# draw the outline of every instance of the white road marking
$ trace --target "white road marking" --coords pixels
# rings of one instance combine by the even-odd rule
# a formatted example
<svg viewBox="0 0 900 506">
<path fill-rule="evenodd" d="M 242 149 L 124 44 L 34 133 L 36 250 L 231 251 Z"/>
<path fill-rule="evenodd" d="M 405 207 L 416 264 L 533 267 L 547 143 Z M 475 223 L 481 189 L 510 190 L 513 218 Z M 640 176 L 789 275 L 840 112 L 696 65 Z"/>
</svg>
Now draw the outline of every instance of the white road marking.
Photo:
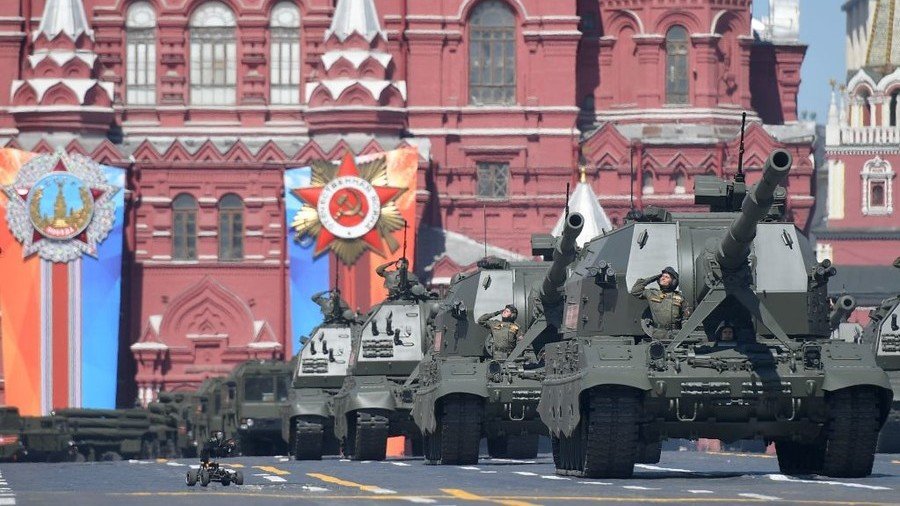
<svg viewBox="0 0 900 506">
<path fill-rule="evenodd" d="M 612 485 L 612 483 L 610 482 L 589 481 L 580 481 L 577 483 L 581 484 L 592 485 Z"/>
<path fill-rule="evenodd" d="M 538 474 L 537 473 L 522 471 L 514 471 L 513 474 L 521 475 L 522 476 L 538 476 Z"/>
<path fill-rule="evenodd" d="M 406 467 L 408 467 L 411 465 L 409 464 L 404 462 L 400 462 L 393 461 L 389 463 L 396 466 Z"/>
<path fill-rule="evenodd" d="M 481 474 L 495 474 L 498 472 L 496 471 L 480 471 Z"/>
<path fill-rule="evenodd" d="M 628 486 L 623 486 L 622 488 L 630 490 L 645 490 L 643 491 L 652 490 L 661 490 L 660 488 L 656 488 L 640 486 L 632 485 L 626 485 Z"/>
<path fill-rule="evenodd" d="M 277 458 L 276 460 L 279 462 L 287 462 L 291 459 L 281 457 L 283 458 Z"/>
<path fill-rule="evenodd" d="M 181 463 L 175 462 L 169 461 L 171 462 L 167 462 L 166 465 L 170 466 L 174 466 L 183 467 L 187 465 Z"/>
<path fill-rule="evenodd" d="M 352 460 L 348 459 L 339 459 L 339 462 L 349 462 Z"/>
<path fill-rule="evenodd" d="M 694 494 L 710 494 L 714 493 L 714 492 L 710 490 L 706 490 L 700 489 L 698 490 L 687 490 L 687 492 Z"/>
<path fill-rule="evenodd" d="M 200 465 L 198 464 L 193 464 L 188 466 L 192 469 L 199 469 L 200 467 Z"/>
<path fill-rule="evenodd" d="M 382 495 L 389 494 L 397 494 L 397 492 L 393 490 L 381 488 L 379 487 L 374 489 L 368 490 L 376 494 Z"/>
<path fill-rule="evenodd" d="M 779 501 L 784 500 L 779 497 L 752 493 L 740 493 L 738 496 L 747 498 L 763 500 L 768 501 Z"/>
<path fill-rule="evenodd" d="M 868 485 L 856 483 L 824 480 L 809 480 L 799 479 L 780 474 L 768 474 L 768 478 L 774 481 L 811 484 L 815 484 L 841 486 L 853 488 L 859 488 L 871 490 L 893 490 L 889 487 L 872 485 Z"/>
<path fill-rule="evenodd" d="M 541 475 L 541 478 L 545 479 L 554 480 L 570 480 L 570 478 L 561 476 L 553 475 Z"/>
<path fill-rule="evenodd" d="M 288 481 L 279 476 L 265 475 L 261 476 L 267 480 L 271 482 L 285 482 Z"/>
<path fill-rule="evenodd" d="M 459 469 L 468 470 L 474 470 L 476 471 L 481 470 L 477 467 L 473 466 L 459 466 Z"/>
<path fill-rule="evenodd" d="M 420 497 L 408 497 L 403 499 L 409 502 L 423 504 L 432 504 L 437 502 L 436 500 L 428 498 Z"/>
<path fill-rule="evenodd" d="M 15 498 L 0 498 L 0 506 L 11 506 L 16 504 L 16 502 Z"/>
<path fill-rule="evenodd" d="M 311 492 L 325 492 L 329 491 L 329 489 L 322 487 L 313 486 L 309 485 L 303 485 L 301 488 L 304 490 Z"/>
<path fill-rule="evenodd" d="M 510 459 L 500 458 L 492 458 L 491 461 L 494 462 L 516 463 L 521 464 L 534 464 L 537 462 L 533 460 Z"/>
<path fill-rule="evenodd" d="M 635 467 L 647 470 L 656 471 L 674 472 L 685 473 L 693 473 L 694 471 L 684 469 L 676 468 L 659 467 L 659 466 L 643 464 L 635 464 Z"/>
</svg>

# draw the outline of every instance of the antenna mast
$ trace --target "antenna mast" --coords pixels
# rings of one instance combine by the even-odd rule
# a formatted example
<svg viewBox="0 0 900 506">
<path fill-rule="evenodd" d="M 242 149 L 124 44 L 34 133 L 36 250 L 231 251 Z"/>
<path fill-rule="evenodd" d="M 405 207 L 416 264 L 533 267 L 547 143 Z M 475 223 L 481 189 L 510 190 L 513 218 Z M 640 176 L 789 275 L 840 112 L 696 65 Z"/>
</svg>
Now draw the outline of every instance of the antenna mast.
<svg viewBox="0 0 900 506">
<path fill-rule="evenodd" d="M 484 258 L 487 258 L 488 254 L 487 231 L 486 207 L 486 204 L 483 204 L 483 230 L 484 252 Z"/>
<path fill-rule="evenodd" d="M 406 259 L 407 247 L 407 234 L 408 224 L 406 220 L 404 218 L 403 223 L 403 253 L 402 257 Z"/>
<path fill-rule="evenodd" d="M 746 120 L 746 112 L 742 112 L 742 119 L 740 136 L 739 155 L 737 169 L 737 173 L 735 177 L 735 181 L 740 182 L 744 182 L 745 178 L 743 170 L 743 161 L 745 149 L 744 143 L 744 139 Z"/>
<path fill-rule="evenodd" d="M 565 216 L 564 221 L 567 221 L 569 216 L 570 210 L 569 206 L 570 190 L 570 184 L 571 183 L 567 182 L 566 189 L 566 197 L 565 212 Z"/>
<path fill-rule="evenodd" d="M 630 154 L 629 158 L 630 168 L 630 207 L 631 211 L 635 211 L 634 198 L 634 186 L 635 182 L 634 159 L 634 147 L 632 144 L 630 147 Z"/>
</svg>

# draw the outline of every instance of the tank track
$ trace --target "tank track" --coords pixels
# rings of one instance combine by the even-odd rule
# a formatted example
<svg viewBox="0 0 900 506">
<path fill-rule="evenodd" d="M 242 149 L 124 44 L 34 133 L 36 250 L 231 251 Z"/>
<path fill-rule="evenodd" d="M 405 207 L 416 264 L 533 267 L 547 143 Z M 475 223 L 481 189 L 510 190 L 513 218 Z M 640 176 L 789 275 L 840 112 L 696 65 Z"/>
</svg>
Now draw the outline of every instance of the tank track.
<svg viewBox="0 0 900 506">
<path fill-rule="evenodd" d="M 467 395 L 454 395 L 446 397 L 441 404 L 441 412 L 435 433 L 426 435 L 425 448 L 426 463 L 430 464 L 453 465 L 469 465 L 478 463 L 480 443 L 482 431 L 483 409 L 483 401 L 478 397 Z"/>
<path fill-rule="evenodd" d="M 879 397 L 873 388 L 857 387 L 837 391 L 828 397 L 828 422 L 817 440 L 810 443 L 780 440 L 776 442 L 776 450 L 781 472 L 785 474 L 818 474 L 831 477 L 850 478 L 864 477 L 871 474 L 878 437 L 880 414 Z"/>
<path fill-rule="evenodd" d="M 889 419 L 888 422 L 883 426 L 879 436 L 877 449 L 879 453 L 900 453 L 900 421 Z"/>
<path fill-rule="evenodd" d="M 296 422 L 294 438 L 293 455 L 295 460 L 321 460 L 323 453 L 324 427 L 322 421 L 314 417 L 300 417 Z"/>
<path fill-rule="evenodd" d="M 353 434 L 354 439 L 352 456 L 352 460 L 384 460 L 386 456 L 387 439 L 389 434 L 389 421 L 388 416 L 359 410 L 356 414 L 356 419 Z"/>
<path fill-rule="evenodd" d="M 580 423 L 571 436 L 558 437 L 554 445 L 554 461 L 557 466 L 557 474 L 590 478 L 628 478 L 632 476 L 635 464 L 639 456 L 639 444 L 638 435 L 639 429 L 640 401 L 639 394 L 633 390 L 619 387 L 600 387 L 589 392 L 583 410 Z"/>
</svg>

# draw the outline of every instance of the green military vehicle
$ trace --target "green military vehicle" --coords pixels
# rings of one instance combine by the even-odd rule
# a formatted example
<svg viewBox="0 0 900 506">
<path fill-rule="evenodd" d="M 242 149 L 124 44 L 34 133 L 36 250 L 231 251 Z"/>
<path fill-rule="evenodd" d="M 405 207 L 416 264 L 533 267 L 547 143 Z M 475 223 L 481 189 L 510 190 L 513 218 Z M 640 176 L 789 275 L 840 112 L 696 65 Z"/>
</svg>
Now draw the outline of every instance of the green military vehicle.
<svg viewBox="0 0 900 506">
<path fill-rule="evenodd" d="M 335 455 L 340 453 L 340 445 L 334 434 L 334 420 L 332 398 L 340 389 L 347 374 L 353 339 L 360 329 L 355 313 L 349 310 L 340 298 L 339 290 L 328 292 L 329 307 L 323 306 L 324 321 L 313 330 L 295 359 L 295 368 L 289 392 L 289 402 L 282 407 L 282 440 L 287 443 L 291 453 L 296 460 L 319 460 L 324 455 Z"/>
<path fill-rule="evenodd" d="M 658 454 L 660 440 L 667 438 L 716 438 L 726 442 L 750 438 L 774 441 L 782 473 L 811 473 L 839 477 L 861 477 L 871 473 L 877 436 L 890 408 L 891 390 L 887 375 L 877 365 L 871 347 L 830 339 L 827 281 L 835 273 L 829 265 L 816 262 L 813 249 L 793 223 L 783 221 L 777 212 L 787 193 L 779 186 L 786 178 L 792 163 L 790 153 L 778 149 L 769 155 L 759 183 L 748 190 L 739 164 L 738 176 L 730 182 L 706 175 L 695 178 L 695 203 L 712 207 L 709 213 L 670 213 L 661 209 L 647 209 L 643 217 L 589 242 L 579 255 L 565 285 L 562 340 L 544 347 L 546 364 L 539 413 L 551 432 L 556 469 L 561 474 L 591 477 L 629 477 L 635 463 Z M 675 266 L 681 292 L 645 289 L 634 295 L 630 294 L 667 266 Z M 696 308 L 681 321 L 666 321 L 653 309 L 668 308 L 675 315 L 675 306 Z"/>
<path fill-rule="evenodd" d="M 193 443 L 193 428 L 191 424 L 191 413 L 197 410 L 196 392 L 170 392 L 162 391 L 158 393 L 157 401 L 148 404 L 148 410 L 163 414 L 166 418 L 165 429 L 171 440 L 171 447 L 167 444 L 163 446 L 163 453 L 174 452 L 175 457 L 196 457 L 196 447 Z"/>
<path fill-rule="evenodd" d="M 67 461 L 84 460 L 85 456 L 79 452 L 74 440 L 72 432 L 65 417 L 59 416 L 47 416 L 37 417 L 27 416 L 22 418 L 21 442 L 24 447 L 23 461 Z"/>
<path fill-rule="evenodd" d="M 544 366 L 534 356 L 548 340 L 556 340 L 558 321 L 553 320 L 553 310 L 560 302 L 559 287 L 566 277 L 566 266 L 574 260 L 576 253 L 575 241 L 584 224 L 583 217 L 576 212 L 567 217 L 563 234 L 557 244 L 548 237 L 533 238 L 533 254 L 554 262 L 509 262 L 492 258 L 481 260 L 476 271 L 456 276 L 434 319 L 434 345 L 421 364 L 413 414 L 417 424 L 424 434 L 426 462 L 434 464 L 464 465 L 477 463 L 481 438 L 486 436 L 489 456 L 497 458 L 532 458 L 537 455 L 539 436 L 548 434 L 537 412 Z M 511 303 L 521 310 L 515 323 L 528 331 L 513 351 L 492 351 L 491 331 L 476 323 L 477 318 Z"/>
<path fill-rule="evenodd" d="M 189 410 L 188 422 L 191 432 L 191 446 L 195 449 L 193 453 L 198 454 L 204 443 L 217 431 L 223 431 L 222 414 L 223 404 L 222 393 L 224 377 L 206 378 L 201 384 L 192 400 L 193 409 Z"/>
<path fill-rule="evenodd" d="M 416 384 L 410 377 L 422 359 L 430 343 L 429 320 L 436 308 L 436 300 L 406 271 L 405 262 L 403 267 L 386 275 L 391 293 L 387 299 L 370 310 L 360 331 L 358 340 L 354 341 L 350 359 L 350 375 L 344 381 L 341 389 L 334 397 L 334 434 L 342 443 L 344 455 L 356 460 L 382 460 L 386 457 L 387 438 L 393 436 L 405 436 L 412 441 L 413 453 L 420 453 L 422 446 L 421 432 L 416 426 L 411 415 Z"/>
<path fill-rule="evenodd" d="M 887 371 L 893 392 L 890 412 L 887 421 L 881 431 L 878 441 L 878 451 L 884 453 L 900 453 L 900 293 L 896 296 L 883 300 L 880 305 L 871 311 L 869 315 L 870 321 L 863 329 L 861 338 L 863 343 L 873 349 L 876 354 L 876 362 Z M 900 256 L 893 263 L 894 267 L 900 269 Z"/>
<path fill-rule="evenodd" d="M 90 461 L 97 460 L 117 460 L 121 458 L 131 459 L 152 457 L 156 442 L 155 435 L 150 432 L 149 412 L 141 409 L 115 410 L 105 409 L 66 408 L 53 411 L 51 415 L 65 419 L 71 431 L 73 441 L 81 453 Z"/>
<path fill-rule="evenodd" d="M 22 426 L 22 421 L 17 407 L 11 406 L 0 406 L 0 461 L 7 462 L 16 460 L 22 455 L 23 447 L 20 438 L 20 434 Z"/>
<path fill-rule="evenodd" d="M 245 455 L 270 455 L 283 454 L 285 449 L 281 436 L 281 408 L 288 403 L 288 391 L 293 370 L 291 363 L 281 361 L 261 360 L 250 360 L 238 365 L 224 381 L 221 393 L 223 398 L 221 411 L 223 431 L 227 438 L 235 438 L 241 453 Z"/>
</svg>

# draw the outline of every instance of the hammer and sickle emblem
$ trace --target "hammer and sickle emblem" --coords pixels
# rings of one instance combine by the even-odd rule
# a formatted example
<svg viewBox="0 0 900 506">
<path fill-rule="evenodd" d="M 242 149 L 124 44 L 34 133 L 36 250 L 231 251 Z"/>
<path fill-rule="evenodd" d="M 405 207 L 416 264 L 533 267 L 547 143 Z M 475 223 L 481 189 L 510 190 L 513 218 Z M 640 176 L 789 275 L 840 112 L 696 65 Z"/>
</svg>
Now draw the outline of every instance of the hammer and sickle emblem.
<svg viewBox="0 0 900 506">
<path fill-rule="evenodd" d="M 345 216 L 350 217 L 362 214 L 362 202 L 356 192 L 349 191 L 344 193 L 337 198 L 337 203 L 338 211 L 334 218 L 339 219 Z"/>
</svg>

